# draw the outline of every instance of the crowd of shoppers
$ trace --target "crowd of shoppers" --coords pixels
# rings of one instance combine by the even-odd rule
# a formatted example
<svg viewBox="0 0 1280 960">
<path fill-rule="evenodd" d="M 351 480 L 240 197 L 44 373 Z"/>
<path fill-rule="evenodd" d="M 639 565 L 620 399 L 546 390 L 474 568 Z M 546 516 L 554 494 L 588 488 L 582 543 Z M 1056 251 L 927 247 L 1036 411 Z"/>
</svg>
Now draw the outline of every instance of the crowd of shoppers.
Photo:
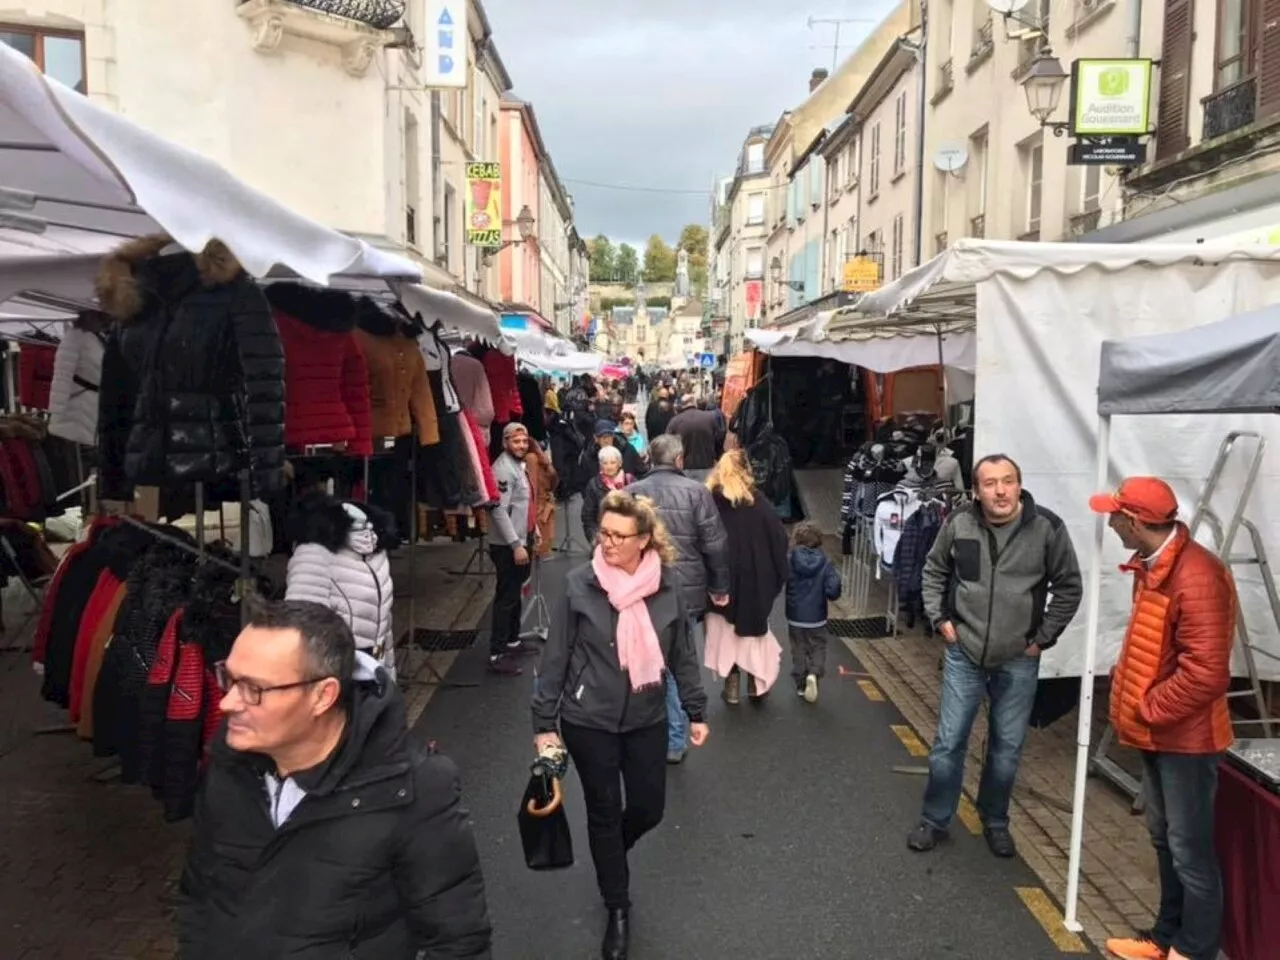
<svg viewBox="0 0 1280 960">
<path fill-rule="evenodd" d="M 816 526 L 798 523 L 790 540 L 773 506 L 758 493 L 750 463 L 742 450 L 723 451 L 723 422 L 683 395 L 674 411 L 661 386 L 644 419 L 665 431 L 641 437 L 634 413 L 597 425 L 592 475 L 583 492 L 582 530 L 592 547 L 588 561 L 568 572 L 541 651 L 530 651 L 519 636 L 521 591 L 534 555 L 553 538 L 556 470 L 520 423 L 507 425 L 494 469 L 501 497 L 492 512 L 489 548 L 496 574 L 488 666 L 497 674 L 518 674 L 524 653 L 541 652 L 531 705 L 535 752 L 566 749 L 582 786 L 590 852 L 606 914 L 601 957 L 626 960 L 631 937 L 629 851 L 663 819 L 669 769 L 710 737 L 701 666 L 723 678 L 722 700 L 734 707 L 743 695 L 762 702 L 781 672 L 781 648 L 769 627 L 773 606 L 784 592 L 794 690 L 813 704 L 826 667 L 828 607 L 842 587 Z M 413 745 L 406 730 L 405 705 L 386 668 L 359 651 L 343 618 L 316 603 L 291 601 L 257 607 L 216 674 L 225 718 L 204 773 L 190 853 L 181 881 L 180 943 L 183 960 L 246 960 L 279 956 L 488 959 L 491 936 L 479 859 L 453 763 Z M 1120 960 L 1210 960 L 1218 955 L 1224 896 L 1213 844 L 1216 769 L 1233 736 L 1227 701 L 1236 612 L 1235 587 L 1226 565 L 1190 537 L 1172 490 L 1161 479 L 1135 477 L 1089 500 L 1133 555 L 1125 567 L 1135 582 L 1131 621 L 1112 675 L 1110 719 L 1121 743 L 1138 751 L 1143 764 L 1147 824 L 1159 864 L 1160 906 L 1153 928 L 1105 945 Z M 1079 565 L 1064 522 L 1023 488 L 1021 469 L 1010 456 L 996 453 L 976 461 L 972 503 L 949 514 L 926 558 L 922 585 L 925 613 L 944 645 L 941 702 L 919 821 L 906 842 L 923 854 L 945 841 L 960 800 L 968 743 L 977 712 L 987 703 L 988 736 L 976 804 L 988 848 L 999 858 L 1016 856 L 1008 813 L 1037 690 L 1040 659 L 1070 624 L 1083 597 Z M 580 399 L 555 395 L 558 404 L 573 407 Z"/>
</svg>

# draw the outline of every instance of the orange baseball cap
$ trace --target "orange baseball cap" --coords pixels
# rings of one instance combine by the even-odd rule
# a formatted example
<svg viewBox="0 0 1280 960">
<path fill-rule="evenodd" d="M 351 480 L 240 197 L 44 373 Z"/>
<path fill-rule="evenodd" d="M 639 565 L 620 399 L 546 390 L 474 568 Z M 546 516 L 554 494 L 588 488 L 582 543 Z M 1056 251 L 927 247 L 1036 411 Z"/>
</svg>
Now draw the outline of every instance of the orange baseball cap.
<svg viewBox="0 0 1280 960">
<path fill-rule="evenodd" d="M 1131 477 L 1124 480 L 1114 493 L 1100 493 L 1089 497 L 1089 506 L 1094 512 L 1104 514 L 1123 513 L 1143 523 L 1156 524 L 1169 523 L 1176 519 L 1178 508 L 1177 498 L 1170 486 L 1162 480 L 1154 477 Z"/>
</svg>

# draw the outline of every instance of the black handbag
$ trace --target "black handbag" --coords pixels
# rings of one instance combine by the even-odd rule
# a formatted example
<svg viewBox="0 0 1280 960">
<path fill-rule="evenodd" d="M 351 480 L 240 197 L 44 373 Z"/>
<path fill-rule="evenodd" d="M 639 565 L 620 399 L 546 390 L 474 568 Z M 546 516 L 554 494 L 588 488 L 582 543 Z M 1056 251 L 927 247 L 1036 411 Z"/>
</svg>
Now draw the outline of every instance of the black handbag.
<svg viewBox="0 0 1280 960">
<path fill-rule="evenodd" d="M 553 870 L 571 867 L 574 862 L 571 835 L 563 804 L 563 792 L 561 780 L 535 764 L 518 811 L 518 823 L 526 864 L 530 870 Z"/>
</svg>

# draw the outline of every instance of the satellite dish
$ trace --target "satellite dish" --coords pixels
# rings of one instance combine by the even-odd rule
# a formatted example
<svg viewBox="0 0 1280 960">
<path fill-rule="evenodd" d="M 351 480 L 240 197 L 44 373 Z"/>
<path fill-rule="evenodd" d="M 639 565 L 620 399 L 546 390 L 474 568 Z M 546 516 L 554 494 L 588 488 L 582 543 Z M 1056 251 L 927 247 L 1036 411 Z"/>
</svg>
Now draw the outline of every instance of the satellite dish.
<svg viewBox="0 0 1280 960">
<path fill-rule="evenodd" d="M 989 7 L 995 12 L 1005 16 L 1011 15 L 1021 10 L 1028 5 L 1029 0 L 986 0 Z"/>
<path fill-rule="evenodd" d="M 968 154 L 964 146 L 957 144 L 944 144 L 936 152 L 933 159 L 934 166 L 941 172 L 952 174 L 957 173 L 967 164 Z"/>
</svg>

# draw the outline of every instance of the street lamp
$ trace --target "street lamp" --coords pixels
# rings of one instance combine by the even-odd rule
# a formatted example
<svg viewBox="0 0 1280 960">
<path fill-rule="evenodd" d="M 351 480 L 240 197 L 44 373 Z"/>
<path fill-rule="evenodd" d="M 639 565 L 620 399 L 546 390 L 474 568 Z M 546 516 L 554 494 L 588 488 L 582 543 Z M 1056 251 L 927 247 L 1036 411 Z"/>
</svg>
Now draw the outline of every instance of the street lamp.
<svg viewBox="0 0 1280 960">
<path fill-rule="evenodd" d="M 520 210 L 516 219 L 516 224 L 521 241 L 528 241 L 534 236 L 535 218 L 528 205 L 524 204 Z"/>
<path fill-rule="evenodd" d="M 536 219 L 526 203 L 520 210 L 515 221 L 518 233 L 518 238 L 505 239 L 498 247 L 486 249 L 482 255 L 483 265 L 488 266 L 494 257 L 503 250 L 514 245 L 527 242 L 535 237 Z"/>
<path fill-rule="evenodd" d="M 1041 125 L 1053 128 L 1056 136 L 1064 135 L 1066 124 L 1054 124 L 1049 119 L 1057 110 L 1068 75 L 1060 62 L 1048 47 L 1044 46 L 1037 53 L 1022 81 L 1029 112 Z"/>
<path fill-rule="evenodd" d="M 804 281 L 788 280 L 782 280 L 783 265 L 779 257 L 775 255 L 770 262 L 770 276 L 775 285 L 779 284 L 784 285 L 797 292 L 804 292 L 806 285 Z"/>
</svg>

